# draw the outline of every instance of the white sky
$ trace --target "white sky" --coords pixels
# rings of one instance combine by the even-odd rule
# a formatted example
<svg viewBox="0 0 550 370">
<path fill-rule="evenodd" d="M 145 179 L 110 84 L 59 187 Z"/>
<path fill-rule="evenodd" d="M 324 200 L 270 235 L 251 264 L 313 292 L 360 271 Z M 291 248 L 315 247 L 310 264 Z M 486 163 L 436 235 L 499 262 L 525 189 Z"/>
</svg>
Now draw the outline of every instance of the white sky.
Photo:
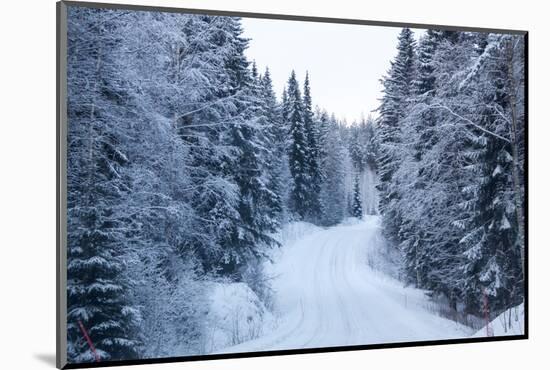
<svg viewBox="0 0 550 370">
<path fill-rule="evenodd" d="M 379 80 L 386 72 L 396 52 L 397 38 L 400 28 L 297 21 L 243 18 L 242 23 L 244 31 L 244 36 L 251 39 L 246 54 L 250 61 L 255 60 L 261 74 L 268 65 L 272 77 L 276 93 L 279 98 L 291 71 L 294 69 L 302 87 L 306 71 L 309 71 L 313 104 L 321 107 L 350 123 L 370 114 L 376 116 L 372 111 L 378 107 L 382 89 Z"/>
</svg>

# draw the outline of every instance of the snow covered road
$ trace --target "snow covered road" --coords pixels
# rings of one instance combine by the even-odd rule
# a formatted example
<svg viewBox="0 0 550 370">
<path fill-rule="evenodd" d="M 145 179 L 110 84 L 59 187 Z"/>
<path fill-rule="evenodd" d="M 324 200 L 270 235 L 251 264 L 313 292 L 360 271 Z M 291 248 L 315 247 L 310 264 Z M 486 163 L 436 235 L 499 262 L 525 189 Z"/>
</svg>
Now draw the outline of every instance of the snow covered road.
<svg viewBox="0 0 550 370">
<path fill-rule="evenodd" d="M 219 351 L 223 353 L 323 347 L 440 339 L 466 337 L 472 334 L 472 330 L 451 321 L 438 317 L 427 309 L 430 304 L 421 291 L 403 287 L 401 283 L 370 267 L 378 263 L 382 241 L 379 228 L 379 220 L 372 216 L 363 222 L 340 225 L 325 229 L 317 228 L 312 232 L 282 247 L 270 272 L 277 277 L 274 282 L 276 306 L 279 317 L 277 324 L 256 339 Z"/>
</svg>

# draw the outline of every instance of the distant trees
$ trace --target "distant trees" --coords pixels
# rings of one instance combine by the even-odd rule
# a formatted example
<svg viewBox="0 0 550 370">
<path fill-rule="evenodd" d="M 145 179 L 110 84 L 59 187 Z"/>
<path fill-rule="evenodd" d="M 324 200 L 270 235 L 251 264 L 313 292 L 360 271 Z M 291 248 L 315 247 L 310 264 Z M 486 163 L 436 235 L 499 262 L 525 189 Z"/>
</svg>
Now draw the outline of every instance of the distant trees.
<svg viewBox="0 0 550 370">
<path fill-rule="evenodd" d="M 373 119 L 369 117 L 353 124 L 347 128 L 348 134 L 347 139 L 349 156 L 351 161 L 352 171 L 354 174 L 350 180 L 353 182 L 353 189 L 351 189 L 350 210 L 350 215 L 357 217 L 356 204 L 361 207 L 361 214 L 377 214 L 377 205 L 375 188 L 377 181 L 376 177 L 377 159 L 378 148 L 377 148 L 375 123 Z"/>
<path fill-rule="evenodd" d="M 351 172 L 352 168 L 348 166 L 350 156 L 355 171 L 361 175 L 367 168 L 375 170 L 377 147 L 374 122 L 370 119 L 348 126 L 319 108 L 313 110 L 309 74 L 306 74 L 303 86 L 303 96 L 294 71 L 293 71 L 283 92 L 280 112 L 283 125 L 288 131 L 286 142 L 288 153 L 288 164 L 291 174 L 289 208 L 294 218 L 326 225 L 333 225 L 354 214 L 348 202 L 353 196 L 353 189 L 347 187 L 349 181 L 353 181 Z"/>
<path fill-rule="evenodd" d="M 359 218 L 359 219 L 363 217 L 363 212 L 359 186 L 359 181 L 358 176 L 355 176 L 354 181 L 353 194 L 353 198 L 352 213 L 354 217 Z"/>
<path fill-rule="evenodd" d="M 324 180 L 321 186 L 320 196 L 322 208 L 321 221 L 320 223 L 324 225 L 333 225 L 338 223 L 344 219 L 347 215 L 347 207 L 346 176 L 346 168 L 344 164 L 348 155 L 346 144 L 341 134 L 339 127 L 341 127 L 334 116 L 329 118 L 326 112 L 320 112 L 318 123 L 320 123 L 322 135 L 321 144 L 321 161 L 324 172 Z"/>
<path fill-rule="evenodd" d="M 327 158 L 328 142 L 329 119 L 326 112 L 314 114 L 312 106 L 311 89 L 308 75 L 306 72 L 303 97 L 294 70 L 288 81 L 288 85 L 283 93 L 282 118 L 289 130 L 288 149 L 288 157 L 290 172 L 292 176 L 291 207 L 296 217 L 313 222 L 321 222 L 323 210 L 323 203 L 320 198 L 323 184 L 326 180 L 327 172 L 323 166 Z"/>
<path fill-rule="evenodd" d="M 461 301 L 469 313 L 480 314 L 482 307 L 482 295 L 488 294 L 491 310 L 496 313 L 523 300 L 523 184 L 518 180 L 523 174 L 524 133 L 523 108 L 523 39 L 518 36 L 428 30 L 421 38 L 417 48 L 405 28 L 399 36 L 397 55 L 384 81 L 384 94 L 379 112 L 377 141 L 379 145 L 378 166 L 380 177 L 380 205 L 387 237 L 399 245 L 404 256 L 403 271 L 406 281 L 446 297 L 454 308 Z"/>
</svg>

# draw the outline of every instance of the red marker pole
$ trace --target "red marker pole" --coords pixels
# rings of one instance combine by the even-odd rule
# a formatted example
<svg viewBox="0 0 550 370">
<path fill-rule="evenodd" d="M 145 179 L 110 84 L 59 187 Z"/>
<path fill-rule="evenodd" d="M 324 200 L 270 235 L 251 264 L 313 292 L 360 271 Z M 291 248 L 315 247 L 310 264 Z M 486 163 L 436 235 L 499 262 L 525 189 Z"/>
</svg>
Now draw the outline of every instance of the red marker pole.
<svg viewBox="0 0 550 370">
<path fill-rule="evenodd" d="M 78 323 L 81 330 L 95 358 L 96 362 L 100 362 L 100 358 L 96 351 L 96 350 L 84 326 L 80 320 L 78 320 Z"/>
</svg>

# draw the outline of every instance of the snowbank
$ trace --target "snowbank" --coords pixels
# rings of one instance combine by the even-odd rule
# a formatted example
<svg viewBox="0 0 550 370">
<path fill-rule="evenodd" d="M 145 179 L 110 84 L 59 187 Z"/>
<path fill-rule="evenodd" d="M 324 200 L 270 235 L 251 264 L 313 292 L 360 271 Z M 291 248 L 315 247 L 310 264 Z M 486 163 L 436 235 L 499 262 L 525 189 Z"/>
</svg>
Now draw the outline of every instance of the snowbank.
<svg viewBox="0 0 550 370">
<path fill-rule="evenodd" d="M 209 297 L 209 310 L 206 316 L 205 324 L 206 330 L 204 349 L 204 353 L 211 353 L 219 349 L 234 345 L 257 338 L 264 333 L 264 331 L 274 325 L 274 318 L 254 292 L 244 283 L 214 283 Z"/>
<path fill-rule="evenodd" d="M 524 335 L 524 305 L 523 303 L 505 311 L 492 321 L 489 324 L 489 336 L 499 336 Z M 483 328 L 473 335 L 473 337 L 487 337 L 487 326 L 484 326 Z"/>
</svg>

